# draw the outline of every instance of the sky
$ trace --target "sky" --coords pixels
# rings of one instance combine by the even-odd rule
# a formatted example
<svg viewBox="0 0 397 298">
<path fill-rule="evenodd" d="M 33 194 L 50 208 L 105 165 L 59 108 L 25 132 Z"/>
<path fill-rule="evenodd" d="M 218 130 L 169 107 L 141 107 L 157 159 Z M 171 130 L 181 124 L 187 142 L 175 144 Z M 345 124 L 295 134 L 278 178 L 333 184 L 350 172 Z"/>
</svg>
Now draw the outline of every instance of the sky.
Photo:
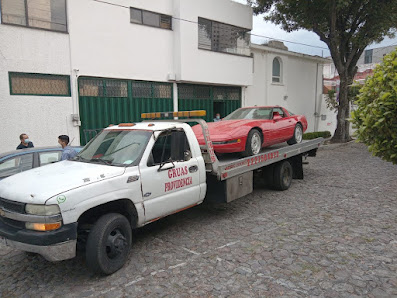
<svg viewBox="0 0 397 298">
<path fill-rule="evenodd" d="M 265 22 L 263 19 L 263 14 L 258 16 L 254 16 L 253 21 L 253 27 L 251 39 L 252 43 L 262 44 L 272 39 L 283 41 L 290 51 L 319 56 L 324 57 L 330 56 L 330 54 L 326 44 L 320 40 L 318 36 L 314 33 L 306 30 L 295 31 L 290 33 L 283 31 L 280 27 L 269 22 Z M 368 47 L 368 49 L 392 45 L 397 45 L 397 37 L 393 39 L 385 38 L 380 44 L 373 44 Z M 247 0 L 232 0 L 243 4 L 247 4 Z M 305 44 L 309 45 L 311 46 L 300 45 Z M 300 43 L 302 44 L 296 44 L 293 42 Z M 259 35 L 264 37 L 255 36 Z"/>
</svg>

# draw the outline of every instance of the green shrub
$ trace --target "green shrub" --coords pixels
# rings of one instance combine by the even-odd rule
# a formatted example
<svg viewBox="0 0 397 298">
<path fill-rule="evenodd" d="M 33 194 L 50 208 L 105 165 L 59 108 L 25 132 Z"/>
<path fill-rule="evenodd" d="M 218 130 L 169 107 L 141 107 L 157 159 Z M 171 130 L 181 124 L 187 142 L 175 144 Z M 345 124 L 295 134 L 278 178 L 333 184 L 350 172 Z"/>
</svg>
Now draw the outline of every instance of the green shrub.
<svg viewBox="0 0 397 298">
<path fill-rule="evenodd" d="M 356 102 L 357 108 L 352 114 L 352 121 L 356 129 L 357 140 L 362 142 L 367 145 L 369 150 L 372 154 L 392 163 L 397 165 L 397 49 L 390 54 L 385 56 L 382 63 L 375 68 L 373 76 L 367 79 L 364 86 L 361 90 Z"/>
<path fill-rule="evenodd" d="M 324 138 L 328 138 L 331 137 L 331 133 L 328 131 L 321 131 L 319 132 L 311 132 L 303 134 L 303 139 L 305 140 L 309 140 L 314 139 L 320 137 Z"/>
</svg>

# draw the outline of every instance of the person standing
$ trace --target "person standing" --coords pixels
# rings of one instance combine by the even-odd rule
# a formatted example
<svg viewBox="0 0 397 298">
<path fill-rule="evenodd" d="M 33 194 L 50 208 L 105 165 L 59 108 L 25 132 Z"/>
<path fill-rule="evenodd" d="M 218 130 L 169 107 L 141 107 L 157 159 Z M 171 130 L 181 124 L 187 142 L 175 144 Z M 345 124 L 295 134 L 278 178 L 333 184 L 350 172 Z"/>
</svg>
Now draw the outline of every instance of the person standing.
<svg viewBox="0 0 397 298">
<path fill-rule="evenodd" d="M 213 121 L 216 122 L 217 122 L 221 121 L 220 114 L 221 113 L 216 113 L 216 116 Z"/>
<path fill-rule="evenodd" d="M 32 148 L 34 147 L 33 143 L 29 140 L 29 138 L 27 134 L 24 133 L 19 136 L 21 142 L 20 143 L 16 148 L 16 150 L 21 149 Z"/>
<path fill-rule="evenodd" d="M 60 135 L 58 138 L 58 143 L 62 146 L 63 150 L 60 161 L 66 160 L 69 160 L 76 156 L 77 155 L 77 151 L 69 145 L 69 137 L 66 135 Z"/>
</svg>

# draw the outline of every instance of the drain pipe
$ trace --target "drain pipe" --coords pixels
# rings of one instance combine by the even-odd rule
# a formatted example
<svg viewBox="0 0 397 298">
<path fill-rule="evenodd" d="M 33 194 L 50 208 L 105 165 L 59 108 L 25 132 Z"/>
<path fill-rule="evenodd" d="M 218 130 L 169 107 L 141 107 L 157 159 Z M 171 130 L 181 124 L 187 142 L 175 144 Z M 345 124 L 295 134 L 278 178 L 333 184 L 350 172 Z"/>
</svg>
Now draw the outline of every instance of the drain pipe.
<svg viewBox="0 0 397 298">
<path fill-rule="evenodd" d="M 314 115 L 314 131 L 315 133 L 318 129 L 318 122 L 319 116 L 317 110 L 317 100 L 318 82 L 318 69 L 319 63 L 316 63 L 316 72 L 315 89 L 315 98 L 314 96 L 315 101 L 314 110 L 315 108 Z"/>
</svg>

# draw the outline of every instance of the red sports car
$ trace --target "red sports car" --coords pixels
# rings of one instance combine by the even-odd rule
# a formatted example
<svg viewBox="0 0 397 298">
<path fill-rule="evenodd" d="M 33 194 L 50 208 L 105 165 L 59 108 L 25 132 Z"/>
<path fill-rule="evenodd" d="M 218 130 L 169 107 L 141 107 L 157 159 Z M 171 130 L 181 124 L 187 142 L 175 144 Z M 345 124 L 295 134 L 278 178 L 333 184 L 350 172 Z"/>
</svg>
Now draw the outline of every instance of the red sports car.
<svg viewBox="0 0 397 298">
<path fill-rule="evenodd" d="M 233 112 L 218 122 L 208 123 L 210 135 L 215 152 L 220 153 L 225 153 L 240 152 L 245 156 L 251 156 L 259 153 L 262 148 L 287 141 L 289 145 L 302 142 L 303 133 L 307 128 L 307 121 L 305 116 L 301 115 L 295 115 L 283 108 L 278 106 L 267 106 L 263 107 L 247 107 L 238 109 Z M 205 144 L 201 127 L 196 124 L 193 128 L 200 145 Z"/>
</svg>

